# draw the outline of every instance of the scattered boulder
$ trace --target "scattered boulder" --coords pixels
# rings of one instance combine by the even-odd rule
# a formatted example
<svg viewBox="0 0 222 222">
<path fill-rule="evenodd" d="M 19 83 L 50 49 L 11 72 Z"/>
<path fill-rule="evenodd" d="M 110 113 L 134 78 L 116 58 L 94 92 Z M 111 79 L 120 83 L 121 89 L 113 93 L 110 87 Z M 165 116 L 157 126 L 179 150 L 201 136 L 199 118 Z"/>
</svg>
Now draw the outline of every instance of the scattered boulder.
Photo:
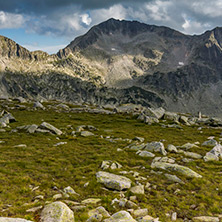
<svg viewBox="0 0 222 222">
<path fill-rule="evenodd" d="M 143 217 L 147 215 L 148 215 L 148 209 L 146 208 L 142 209 L 140 209 L 133 211 L 133 216 L 136 218 Z"/>
<path fill-rule="evenodd" d="M 58 201 L 59 202 L 54 202 L 50 204 L 46 205 L 41 213 L 40 218 L 40 222 L 74 222 L 74 214 L 73 212 L 67 205 L 62 202 Z"/>
<path fill-rule="evenodd" d="M 138 141 L 142 143 L 143 143 L 145 139 L 142 137 L 137 137 L 133 138 L 133 140 Z"/>
<path fill-rule="evenodd" d="M 95 213 L 100 214 L 105 218 L 107 218 L 111 216 L 109 213 L 104 207 L 100 206 L 101 207 L 97 207 L 97 208 L 92 210 L 88 212 L 88 215 L 91 216 L 95 214 Z"/>
<path fill-rule="evenodd" d="M 169 174 L 164 174 L 166 178 L 170 181 L 177 183 L 184 184 L 184 182 L 179 178 L 175 175 Z"/>
<path fill-rule="evenodd" d="M 72 195 L 79 195 L 79 194 L 75 192 L 75 191 L 72 187 L 68 186 L 69 187 L 64 188 L 64 192 L 67 194 Z"/>
<path fill-rule="evenodd" d="M 148 124 L 149 125 L 156 123 L 159 123 L 159 120 L 157 118 L 148 116 L 144 116 L 144 123 Z"/>
<path fill-rule="evenodd" d="M 212 150 L 205 154 L 207 155 L 204 156 L 204 160 L 205 162 L 214 160 L 219 161 L 219 159 L 222 159 L 222 145 L 219 144 L 215 146 Z"/>
<path fill-rule="evenodd" d="M 177 153 L 178 152 L 176 147 L 173 145 L 171 144 L 170 143 L 166 149 L 168 149 L 166 150 L 173 153 Z"/>
<path fill-rule="evenodd" d="M 127 189 L 131 187 L 131 180 L 129 178 L 122 176 L 117 175 L 102 171 L 100 171 L 96 173 L 96 177 L 98 182 L 104 184 L 107 188 L 121 191 L 122 190 Z"/>
<path fill-rule="evenodd" d="M 183 152 L 183 154 L 187 157 L 189 157 L 195 159 L 200 159 L 203 157 L 201 155 L 193 152 Z"/>
<path fill-rule="evenodd" d="M 101 169 L 105 170 L 111 168 L 109 169 L 114 169 L 112 170 L 117 169 L 123 168 L 122 167 L 122 165 L 115 161 L 111 161 L 109 160 L 107 161 L 103 161 L 101 165 Z"/>
<path fill-rule="evenodd" d="M 151 165 L 152 169 L 153 168 L 161 169 L 169 171 L 176 172 L 180 173 L 187 177 L 194 178 L 192 177 L 198 178 L 202 178 L 202 176 L 194 171 L 187 167 L 176 164 L 173 164 L 161 162 L 153 162 Z"/>
<path fill-rule="evenodd" d="M 85 205 L 95 205 L 101 202 L 101 199 L 97 198 L 90 198 L 83 200 L 81 203 Z"/>
<path fill-rule="evenodd" d="M 63 134 L 61 133 L 63 132 L 52 125 L 46 122 L 43 122 L 39 127 L 44 130 L 48 130 L 54 134 L 59 135 Z"/>
<path fill-rule="evenodd" d="M 188 117 L 184 116 L 180 116 L 179 121 L 181 123 L 186 125 L 190 125 L 188 121 L 189 120 Z"/>
<path fill-rule="evenodd" d="M 197 148 L 199 147 L 195 144 L 191 143 L 187 143 L 183 145 L 179 148 L 181 148 L 187 150 L 191 149 L 192 148 Z"/>
<path fill-rule="evenodd" d="M 84 137 L 94 136 L 95 134 L 91 132 L 87 131 L 81 131 L 80 135 Z"/>
<path fill-rule="evenodd" d="M 154 154 L 150 152 L 145 150 L 143 151 L 140 150 L 136 152 L 136 154 L 142 157 L 155 157 L 155 154 Z"/>
<path fill-rule="evenodd" d="M 33 106 L 34 108 L 45 109 L 45 107 L 38 101 L 34 103 Z"/>
<path fill-rule="evenodd" d="M 165 112 L 165 109 L 164 109 L 161 107 L 154 109 L 153 108 L 149 108 L 145 110 L 145 114 L 148 116 L 158 118 L 156 119 L 160 119 L 164 116 Z"/>
<path fill-rule="evenodd" d="M 145 150 L 153 152 L 159 152 L 163 155 L 166 155 L 167 153 L 164 147 L 163 143 L 159 142 L 150 142 L 152 143 L 147 143 L 145 148 L 143 149 Z"/>
<path fill-rule="evenodd" d="M 139 186 L 135 186 L 130 189 L 130 191 L 134 194 L 144 194 L 145 190 L 144 192 L 144 185 L 137 185 Z"/>
<path fill-rule="evenodd" d="M 203 142 L 202 146 L 206 146 L 213 147 L 217 145 L 218 143 L 215 139 L 212 139 L 208 140 L 204 142 Z"/>
<path fill-rule="evenodd" d="M 175 160 L 171 158 L 165 157 L 155 157 L 152 162 L 152 163 L 159 162 L 171 163 L 175 163 Z"/>
<path fill-rule="evenodd" d="M 109 218 L 104 220 L 104 222 L 136 222 L 136 220 L 134 220 L 130 214 L 126 211 L 120 211 L 114 214 Z"/>
<path fill-rule="evenodd" d="M 198 216 L 200 217 L 196 217 L 192 218 L 192 221 L 195 222 L 219 222 L 219 218 L 218 217 L 204 216 Z"/>
<path fill-rule="evenodd" d="M 0 217 L 0 222 L 32 222 L 32 221 L 19 218 L 12 218 L 4 217 Z"/>
<path fill-rule="evenodd" d="M 131 149 L 132 150 L 136 150 L 134 151 L 141 150 L 147 145 L 143 144 L 139 144 L 141 145 L 136 144 L 132 144 L 127 147 Z"/>
<path fill-rule="evenodd" d="M 179 115 L 177 113 L 173 112 L 167 112 L 169 111 L 165 112 L 163 119 L 164 118 L 166 120 L 172 121 L 176 123 L 178 123 L 179 119 Z"/>
</svg>

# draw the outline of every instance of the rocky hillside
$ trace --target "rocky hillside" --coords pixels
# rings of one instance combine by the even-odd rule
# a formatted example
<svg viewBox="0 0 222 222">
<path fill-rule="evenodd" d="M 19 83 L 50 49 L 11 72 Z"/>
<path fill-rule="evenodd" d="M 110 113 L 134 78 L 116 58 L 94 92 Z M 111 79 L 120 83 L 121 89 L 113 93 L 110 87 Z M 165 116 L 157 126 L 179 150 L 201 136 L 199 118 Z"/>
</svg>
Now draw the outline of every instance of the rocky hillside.
<svg viewBox="0 0 222 222">
<path fill-rule="evenodd" d="M 60 50 L 57 54 L 50 56 L 43 52 L 30 52 L 5 37 L 0 38 L 0 68 L 2 72 L 0 76 L 0 91 L 2 95 L 11 96 L 22 96 L 35 98 L 56 99 L 71 101 L 81 100 L 95 104 L 117 104 L 130 102 L 150 106 L 163 106 L 169 110 L 196 113 L 200 111 L 207 114 L 221 115 L 222 99 L 222 75 L 222 28 L 216 28 L 201 35 L 188 36 L 166 27 L 143 24 L 135 21 L 121 21 L 113 19 L 109 20 L 93 27 L 83 36 L 78 37 L 65 48 Z"/>
</svg>

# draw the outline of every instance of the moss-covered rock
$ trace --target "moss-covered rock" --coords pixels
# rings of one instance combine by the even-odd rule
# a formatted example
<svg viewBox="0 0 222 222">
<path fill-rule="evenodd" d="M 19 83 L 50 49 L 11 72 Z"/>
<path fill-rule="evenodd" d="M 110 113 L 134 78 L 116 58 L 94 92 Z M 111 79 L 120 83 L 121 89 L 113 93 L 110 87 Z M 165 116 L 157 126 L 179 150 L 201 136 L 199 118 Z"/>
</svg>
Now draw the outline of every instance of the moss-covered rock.
<svg viewBox="0 0 222 222">
<path fill-rule="evenodd" d="M 40 220 L 42 222 L 74 222 L 74 214 L 72 210 L 65 204 L 59 201 L 58 202 L 54 202 L 50 204 L 46 205 L 41 213 Z"/>
</svg>

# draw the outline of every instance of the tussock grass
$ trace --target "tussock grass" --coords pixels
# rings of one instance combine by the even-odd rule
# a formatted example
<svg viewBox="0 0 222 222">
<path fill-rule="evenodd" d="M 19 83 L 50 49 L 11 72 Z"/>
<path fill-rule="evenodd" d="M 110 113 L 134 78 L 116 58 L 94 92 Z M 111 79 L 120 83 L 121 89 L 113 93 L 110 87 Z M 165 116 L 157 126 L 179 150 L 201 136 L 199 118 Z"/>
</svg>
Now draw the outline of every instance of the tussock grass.
<svg viewBox="0 0 222 222">
<path fill-rule="evenodd" d="M 25 211 L 35 206 L 44 205 L 45 201 L 52 201 L 52 195 L 59 193 L 54 188 L 62 189 L 70 185 L 80 196 L 70 196 L 69 200 L 78 201 L 93 197 L 102 199 L 102 205 L 112 214 L 120 208 L 111 206 L 112 199 L 119 198 L 119 194 L 102 189 L 103 186 L 96 182 L 95 173 L 99 170 L 102 160 L 113 160 L 122 164 L 123 168 L 119 170 L 106 170 L 113 173 L 117 173 L 122 170 L 139 172 L 141 176 L 146 177 L 151 186 L 151 190 L 138 197 L 137 203 L 142 207 L 147 207 L 151 216 L 158 217 L 163 221 L 170 221 L 165 214 L 176 211 L 179 217 L 191 218 L 197 215 L 213 215 L 221 213 L 222 178 L 222 162 L 205 162 L 199 159 L 189 163 L 182 163 L 182 154 L 169 154 L 168 157 L 174 157 L 177 163 L 187 166 L 202 175 L 203 179 L 187 179 L 182 176 L 178 175 L 185 183 L 184 185 L 175 184 L 168 181 L 164 176 L 151 173 L 151 164 L 152 158 L 143 158 L 136 155 L 134 151 L 125 150 L 117 153 L 117 148 L 124 148 L 128 143 L 124 141 L 118 141 L 114 143 L 100 137 L 110 136 L 114 138 L 132 139 L 136 136 L 144 137 L 146 142 L 164 140 L 165 147 L 169 144 L 182 145 L 188 142 L 193 143 L 197 141 L 204 142 L 208 136 L 214 135 L 218 140 L 221 132 L 219 129 L 204 128 L 202 134 L 197 130 L 197 126 L 191 127 L 183 126 L 183 130 L 178 129 L 164 128 L 157 124 L 150 126 L 146 125 L 130 115 L 103 115 L 83 113 L 76 113 L 56 112 L 52 110 L 45 110 L 31 111 L 14 109 L 10 111 L 18 121 L 11 124 L 5 133 L 0 132 L 0 140 L 6 141 L 0 145 L 0 216 L 19 217 L 38 221 L 38 214 L 29 213 Z M 18 126 L 33 124 L 40 124 L 43 120 L 63 130 L 64 134 L 60 136 L 58 141 L 57 136 L 48 134 L 30 134 L 23 132 L 10 132 Z M 99 130 L 94 132 L 97 136 L 84 138 L 80 136 L 72 137 L 70 132 L 80 125 L 94 125 Z M 75 213 L 76 221 L 85 221 L 87 217 L 86 210 Z M 201 147 L 190 150 L 203 155 L 211 148 Z M 34 198 L 38 195 L 43 195 L 44 199 L 35 203 Z M 68 143 L 61 146 L 53 146 L 60 141 Z M 13 147 L 19 144 L 27 144 L 26 148 Z M 84 188 L 84 184 L 89 182 L 88 187 Z M 34 192 L 30 189 L 39 186 Z M 125 196 L 130 196 L 130 192 L 126 192 Z M 144 165 L 145 169 L 137 168 Z M 152 188 L 153 184 L 157 186 L 156 189 Z M 129 173 L 128 177 L 134 180 Z M 69 124 L 73 128 L 67 127 Z"/>
</svg>

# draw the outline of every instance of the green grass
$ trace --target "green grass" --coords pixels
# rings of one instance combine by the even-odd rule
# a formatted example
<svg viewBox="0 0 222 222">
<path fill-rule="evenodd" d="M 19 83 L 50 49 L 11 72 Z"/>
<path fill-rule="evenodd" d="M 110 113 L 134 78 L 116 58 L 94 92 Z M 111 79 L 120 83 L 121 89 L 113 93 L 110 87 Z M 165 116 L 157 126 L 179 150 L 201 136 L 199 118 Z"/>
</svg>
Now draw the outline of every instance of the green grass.
<svg viewBox="0 0 222 222">
<path fill-rule="evenodd" d="M 45 201 L 52 201 L 52 195 L 59 193 L 53 189 L 54 185 L 60 189 L 70 186 L 81 196 L 71 196 L 68 200 L 80 201 L 92 197 L 101 198 L 103 206 L 111 213 L 117 212 L 120 208 L 111 206 L 111 202 L 115 197 L 119 198 L 119 194 L 104 190 L 101 185 L 96 182 L 95 173 L 100 170 L 102 160 L 116 160 L 124 166 L 121 170 L 133 170 L 139 172 L 141 176 L 147 177 L 147 181 L 158 188 L 146 191 L 145 195 L 139 196 L 137 202 L 140 207 L 147 207 L 151 216 L 158 217 L 163 221 L 169 221 L 166 217 L 165 213 L 177 211 L 179 217 L 191 218 L 197 215 L 215 215 L 221 213 L 222 182 L 221 178 L 222 162 L 205 162 L 199 159 L 189 163 L 182 163 L 180 154 L 169 154 L 168 157 L 174 157 L 178 163 L 189 167 L 202 175 L 203 179 L 187 179 L 182 176 L 178 175 L 185 183 L 185 185 L 172 184 L 162 175 L 151 174 L 151 159 L 139 157 L 134 152 L 127 150 L 118 153 L 115 149 L 127 147 L 128 143 L 121 141 L 113 143 L 99 137 L 101 135 L 116 138 L 131 139 L 137 136 L 144 137 L 146 142 L 165 140 L 164 145 L 172 144 L 179 145 L 189 142 L 193 143 L 197 141 L 201 143 L 214 134 L 218 140 L 221 132 L 219 129 L 204 128 L 202 134 L 197 130 L 198 126 L 191 127 L 183 126 L 183 130 L 167 128 L 163 128 L 159 125 L 148 126 L 129 115 L 98 115 L 94 114 L 57 112 L 53 110 L 38 111 L 16 110 L 9 110 L 18 121 L 11 124 L 5 133 L 0 132 L 0 140 L 5 141 L 0 146 L 0 216 L 19 217 L 37 221 L 38 214 L 29 213 L 25 211 L 34 206 L 44 205 Z M 44 121 L 50 123 L 65 132 L 57 139 L 55 135 L 43 134 L 28 134 L 24 132 L 11 132 L 15 127 L 30 124 L 39 124 Z M 75 138 L 71 136 L 71 131 L 80 125 L 94 125 L 98 130 L 95 137 L 84 138 L 79 136 Z M 75 221 L 86 221 L 86 211 L 75 212 Z M 203 155 L 211 148 L 201 147 L 190 150 Z M 41 194 L 45 196 L 44 200 L 34 203 L 34 197 Z M 61 141 L 68 143 L 58 147 L 52 146 Z M 28 148 L 14 148 L 19 144 L 26 144 Z M 84 189 L 83 185 L 88 181 L 90 185 Z M 38 187 L 36 191 L 31 191 L 30 187 Z M 138 169 L 137 166 L 145 166 L 145 169 Z M 107 170 L 118 174 L 118 170 Z M 191 205 L 196 205 L 195 209 L 191 209 Z M 177 189 L 181 190 L 174 194 Z M 126 196 L 131 194 L 127 191 Z M 73 129 L 66 126 L 71 125 Z M 133 179 L 132 175 L 128 176 Z"/>
</svg>

